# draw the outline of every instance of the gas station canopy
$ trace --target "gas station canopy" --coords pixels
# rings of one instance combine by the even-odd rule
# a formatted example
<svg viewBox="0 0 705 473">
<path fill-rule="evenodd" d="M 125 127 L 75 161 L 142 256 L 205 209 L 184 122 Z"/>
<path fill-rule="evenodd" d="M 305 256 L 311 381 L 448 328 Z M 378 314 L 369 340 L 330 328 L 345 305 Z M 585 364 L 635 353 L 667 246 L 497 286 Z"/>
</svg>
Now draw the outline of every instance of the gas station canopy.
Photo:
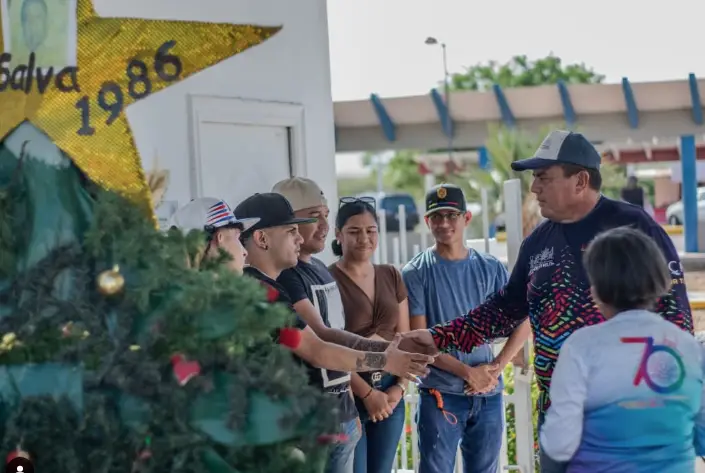
<svg viewBox="0 0 705 473">
<path fill-rule="evenodd" d="M 583 133 L 604 151 L 607 158 L 635 162 L 652 159 L 661 160 L 678 160 L 677 139 L 683 135 L 694 135 L 698 144 L 704 141 L 703 115 L 699 89 L 705 86 L 705 79 L 697 79 L 692 73 L 686 80 L 640 83 L 631 83 L 625 77 L 620 84 L 563 84 L 505 89 L 496 86 L 487 92 L 463 91 L 450 93 L 450 107 L 435 88 L 427 95 L 385 98 L 372 94 L 369 100 L 338 102 L 334 104 L 337 152 L 354 152 L 405 149 L 447 149 L 450 136 L 455 149 L 478 149 L 484 146 L 490 123 L 500 123 L 535 133 L 542 133 L 546 127 L 574 129 Z M 705 146 L 697 154 L 705 159 Z"/>
</svg>

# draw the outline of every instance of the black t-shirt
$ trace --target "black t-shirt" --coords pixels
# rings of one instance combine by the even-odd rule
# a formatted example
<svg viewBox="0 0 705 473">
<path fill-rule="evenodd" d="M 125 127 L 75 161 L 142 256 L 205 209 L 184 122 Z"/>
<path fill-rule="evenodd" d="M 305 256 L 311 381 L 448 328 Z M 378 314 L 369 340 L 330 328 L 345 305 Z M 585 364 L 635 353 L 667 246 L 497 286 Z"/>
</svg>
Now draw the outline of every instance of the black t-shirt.
<svg viewBox="0 0 705 473">
<path fill-rule="evenodd" d="M 276 300 L 272 301 L 272 303 L 281 303 L 287 306 L 291 312 L 295 313 L 292 303 L 285 288 L 280 285 L 277 281 L 271 278 L 256 268 L 250 266 L 246 266 L 243 273 L 258 280 L 262 283 L 276 290 L 278 295 Z M 294 326 L 297 328 L 302 329 L 306 327 L 306 323 L 297 316 Z"/>
<path fill-rule="evenodd" d="M 283 271 L 277 280 L 280 286 L 285 289 L 291 304 L 307 299 L 314 305 L 320 314 L 325 325 L 332 328 L 344 329 L 344 314 L 341 296 L 336 282 L 325 265 L 318 259 L 312 258 L 310 263 L 299 261 L 296 267 Z M 354 419 L 358 414 L 350 392 L 350 373 L 316 368 L 311 367 L 310 374 L 312 383 L 321 386 L 325 392 L 338 396 L 340 401 L 341 421 L 345 422 Z"/>
</svg>

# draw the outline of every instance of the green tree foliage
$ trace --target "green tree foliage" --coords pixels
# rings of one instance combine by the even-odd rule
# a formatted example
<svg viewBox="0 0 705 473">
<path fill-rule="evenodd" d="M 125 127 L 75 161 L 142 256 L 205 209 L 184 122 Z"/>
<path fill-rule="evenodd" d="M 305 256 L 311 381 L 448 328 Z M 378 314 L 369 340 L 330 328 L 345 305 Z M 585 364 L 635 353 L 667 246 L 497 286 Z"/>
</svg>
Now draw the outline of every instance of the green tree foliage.
<svg viewBox="0 0 705 473">
<path fill-rule="evenodd" d="M 384 176 L 385 186 L 396 191 L 410 193 L 414 198 L 419 199 L 423 197 L 424 189 L 424 178 L 419 171 L 419 164 L 417 160 L 417 152 L 410 150 L 402 150 L 395 153 L 387 165 L 384 170 Z"/>
<path fill-rule="evenodd" d="M 267 304 L 264 289 L 255 281 L 232 273 L 219 261 L 195 264 L 206 243 L 202 232 L 162 234 L 141 210 L 116 195 L 104 192 L 87 181 L 67 157 L 30 123 L 24 123 L 0 144 L 0 235 L 0 273 L 0 333 L 5 334 L 0 345 L 0 447 L 4 456 L 19 445 L 31 455 L 37 471 L 124 473 L 317 473 L 326 450 L 317 439 L 336 428 L 330 405 L 321 392 L 308 385 L 305 370 L 274 338 L 277 329 L 293 322 L 286 308 Z M 110 293 L 97 281 L 116 265 L 112 282 L 122 277 L 125 285 Z M 173 356 L 183 357 L 183 366 Z"/>
<path fill-rule="evenodd" d="M 569 84 L 601 83 L 605 77 L 596 73 L 584 64 L 572 64 L 564 65 L 560 58 L 551 54 L 543 58 L 531 60 L 525 55 L 514 56 L 511 60 L 503 64 L 493 61 L 468 67 L 464 73 L 452 73 L 451 78 L 451 90 L 470 90 L 485 91 L 490 89 L 495 83 L 505 88 L 521 87 L 554 84 L 561 80 Z"/>
</svg>

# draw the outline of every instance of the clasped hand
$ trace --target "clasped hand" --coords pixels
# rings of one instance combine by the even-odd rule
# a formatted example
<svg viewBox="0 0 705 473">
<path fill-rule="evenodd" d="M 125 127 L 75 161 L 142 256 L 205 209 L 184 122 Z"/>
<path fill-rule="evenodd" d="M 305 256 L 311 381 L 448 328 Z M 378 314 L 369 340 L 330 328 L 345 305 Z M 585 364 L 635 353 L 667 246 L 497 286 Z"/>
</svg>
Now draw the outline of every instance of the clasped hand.
<svg viewBox="0 0 705 473">
<path fill-rule="evenodd" d="M 401 400 L 401 396 L 396 396 L 390 391 L 395 388 L 391 388 L 387 392 L 381 391 L 375 389 L 371 391 L 367 398 L 364 399 L 363 402 L 372 422 L 378 422 L 390 417 Z"/>
<path fill-rule="evenodd" d="M 466 367 L 464 379 L 466 383 L 465 390 L 465 394 L 483 394 L 491 391 L 495 389 L 498 383 L 498 379 L 501 373 L 501 366 L 496 361 L 491 363 L 472 367 L 470 366 Z"/>
</svg>

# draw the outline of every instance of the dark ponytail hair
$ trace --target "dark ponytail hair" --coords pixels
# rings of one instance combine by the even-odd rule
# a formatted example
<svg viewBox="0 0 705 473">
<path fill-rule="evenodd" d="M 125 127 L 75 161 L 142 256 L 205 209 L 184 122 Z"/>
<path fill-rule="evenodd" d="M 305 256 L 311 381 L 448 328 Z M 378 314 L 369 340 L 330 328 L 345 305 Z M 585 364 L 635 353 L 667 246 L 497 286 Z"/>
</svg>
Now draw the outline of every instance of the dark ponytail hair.
<svg viewBox="0 0 705 473">
<path fill-rule="evenodd" d="M 372 215 L 376 223 L 379 223 L 377 214 L 374 207 L 369 203 L 361 200 L 357 200 L 352 202 L 343 204 L 338 210 L 335 223 L 336 229 L 340 231 L 351 217 L 352 217 L 366 213 Z M 343 253 L 342 247 L 340 243 L 337 239 L 334 239 L 331 246 L 334 255 L 338 257 L 342 257 Z"/>
<path fill-rule="evenodd" d="M 343 253 L 342 251 L 342 247 L 340 243 L 337 239 L 334 239 L 331 245 L 332 249 L 334 255 L 339 258 L 342 257 Z"/>
</svg>

